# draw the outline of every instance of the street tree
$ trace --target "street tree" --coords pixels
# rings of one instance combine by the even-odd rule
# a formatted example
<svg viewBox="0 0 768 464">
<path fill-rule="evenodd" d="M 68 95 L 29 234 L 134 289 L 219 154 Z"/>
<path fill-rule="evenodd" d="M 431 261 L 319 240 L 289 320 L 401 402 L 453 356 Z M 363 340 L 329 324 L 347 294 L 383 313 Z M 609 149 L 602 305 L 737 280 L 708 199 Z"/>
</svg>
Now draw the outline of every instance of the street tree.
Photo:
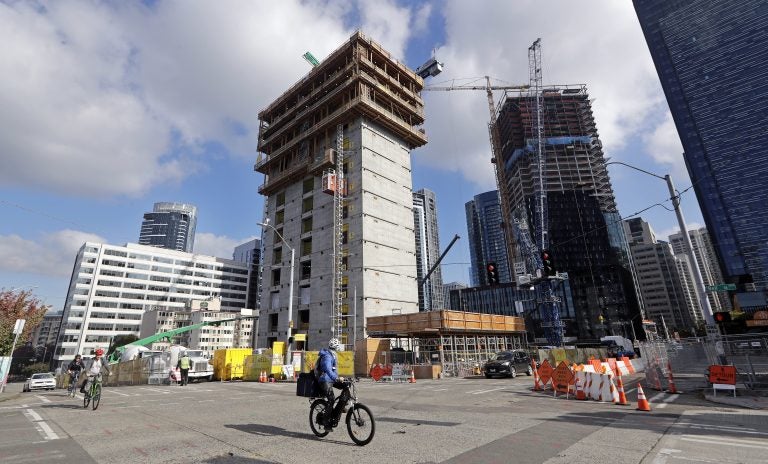
<svg viewBox="0 0 768 464">
<path fill-rule="evenodd" d="M 24 329 L 17 342 L 17 345 L 23 345 L 30 341 L 31 335 L 33 331 L 40 323 L 49 307 L 41 303 L 40 300 L 33 296 L 32 291 L 24 291 L 2 290 L 0 293 L 0 356 L 6 356 L 10 355 L 15 335 L 12 333 L 17 319 L 26 319 Z"/>
</svg>

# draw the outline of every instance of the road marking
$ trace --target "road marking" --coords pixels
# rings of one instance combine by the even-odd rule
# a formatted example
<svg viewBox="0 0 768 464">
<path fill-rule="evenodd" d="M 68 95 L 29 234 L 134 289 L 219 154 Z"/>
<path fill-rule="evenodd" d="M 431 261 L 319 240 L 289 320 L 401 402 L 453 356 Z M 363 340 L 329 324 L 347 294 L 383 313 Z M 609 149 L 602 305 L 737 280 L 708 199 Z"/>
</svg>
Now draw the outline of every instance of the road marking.
<svg viewBox="0 0 768 464">
<path fill-rule="evenodd" d="M 727 439 L 722 437 L 712 436 L 693 437 L 685 435 L 680 440 L 686 441 L 711 444 L 714 445 L 724 445 L 738 447 L 763 449 L 768 450 L 768 446 L 766 446 L 764 441 L 758 442 L 749 440 L 737 439 Z"/>
<path fill-rule="evenodd" d="M 667 460 L 672 454 L 681 452 L 682 450 L 662 448 L 652 462 L 652 464 L 665 464 Z"/>
<path fill-rule="evenodd" d="M 113 407 L 113 409 L 133 408 L 142 407 L 142 405 L 141 405 L 133 405 L 129 406 L 121 406 Z"/>
<path fill-rule="evenodd" d="M 157 393 L 157 392 L 165 394 L 169 394 L 170 392 L 166 390 L 156 389 L 158 388 L 143 387 L 139 387 L 140 389 L 149 391 Z"/>
<path fill-rule="evenodd" d="M 132 396 L 129 394 L 120 392 L 114 391 L 116 390 L 108 389 L 110 390 L 105 390 L 105 392 L 112 393 L 123 396 Z"/>
<path fill-rule="evenodd" d="M 487 393 L 504 389 L 506 387 L 499 387 L 497 388 L 496 388 L 485 390 L 476 391 L 471 394 L 475 394 L 474 395 Z"/>
<path fill-rule="evenodd" d="M 60 438 L 58 436 L 51 428 L 42 418 L 38 413 L 31 409 L 26 409 L 25 413 L 28 417 L 32 423 L 38 427 L 38 430 L 43 433 L 46 440 L 55 440 Z"/>
<path fill-rule="evenodd" d="M 663 403 L 656 406 L 658 409 L 662 409 L 667 407 L 669 403 L 673 402 L 674 401 L 679 398 L 679 395 L 672 395 L 668 397 L 663 399 Z"/>
<path fill-rule="evenodd" d="M 637 388 L 635 388 L 625 391 L 625 394 L 629 394 L 637 390 Z"/>
<path fill-rule="evenodd" d="M 660 397 L 661 398 L 665 396 L 665 393 L 661 392 L 652 397 L 648 399 L 649 403 L 653 403 L 657 401 Z"/>
<path fill-rule="evenodd" d="M 45 397 L 38 395 L 34 395 L 38 398 L 45 403 L 50 403 L 51 401 Z"/>
<path fill-rule="evenodd" d="M 213 402 L 217 400 L 209 399 L 211 400 L 204 400 L 198 401 L 199 403 L 208 402 Z"/>
</svg>

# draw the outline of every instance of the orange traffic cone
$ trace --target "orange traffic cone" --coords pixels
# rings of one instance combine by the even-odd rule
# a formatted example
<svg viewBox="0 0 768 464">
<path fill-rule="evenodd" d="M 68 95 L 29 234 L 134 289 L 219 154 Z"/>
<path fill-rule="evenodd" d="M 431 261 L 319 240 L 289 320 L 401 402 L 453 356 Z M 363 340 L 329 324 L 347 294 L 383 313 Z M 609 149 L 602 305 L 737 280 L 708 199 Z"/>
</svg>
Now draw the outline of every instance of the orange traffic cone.
<svg viewBox="0 0 768 464">
<path fill-rule="evenodd" d="M 534 384 L 533 391 L 541 391 L 542 389 L 541 385 L 540 384 L 540 380 L 535 360 L 531 360 L 532 369 L 533 369 Z"/>
<path fill-rule="evenodd" d="M 411 375 L 409 379 L 409 383 L 416 383 L 415 375 L 413 370 L 411 370 Z"/>
<path fill-rule="evenodd" d="M 581 380 L 577 378 L 576 381 L 576 400 L 587 400 L 587 398 L 584 391 Z"/>
<path fill-rule="evenodd" d="M 673 374 L 670 362 L 668 361 L 667 365 L 668 369 L 669 377 L 669 389 L 666 391 L 671 394 L 678 394 L 680 393 L 676 388 L 676 384 L 675 386 Z"/>
<path fill-rule="evenodd" d="M 265 383 L 266 381 L 266 374 L 264 370 L 262 370 L 260 374 L 259 382 L 261 383 Z"/>
<path fill-rule="evenodd" d="M 641 411 L 645 411 L 650 412 L 651 410 L 650 405 L 645 395 L 641 384 L 638 384 L 638 388 L 637 397 L 638 404 L 636 410 Z"/>
<path fill-rule="evenodd" d="M 617 385 L 618 393 L 618 401 L 614 403 L 620 405 L 629 405 L 625 393 L 622 378 L 620 374 L 618 377 L 618 387 Z"/>
</svg>

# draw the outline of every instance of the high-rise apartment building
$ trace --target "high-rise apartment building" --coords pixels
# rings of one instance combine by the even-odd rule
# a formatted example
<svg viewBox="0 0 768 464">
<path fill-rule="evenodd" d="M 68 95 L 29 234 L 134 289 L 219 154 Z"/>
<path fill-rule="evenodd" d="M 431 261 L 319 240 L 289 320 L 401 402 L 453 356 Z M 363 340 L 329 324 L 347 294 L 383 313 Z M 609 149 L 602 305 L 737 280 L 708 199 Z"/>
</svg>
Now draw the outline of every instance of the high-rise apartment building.
<svg viewBox="0 0 768 464">
<path fill-rule="evenodd" d="M 633 322 L 640 331 L 639 312 L 630 266 L 628 247 L 614 197 L 586 86 L 548 86 L 541 93 L 541 106 L 543 169 L 542 176 L 548 247 L 556 271 L 567 272 L 576 317 L 565 320 L 565 335 L 592 340 L 608 334 L 622 333 L 623 327 Z M 501 150 L 495 163 L 502 205 L 509 210 L 503 211 L 514 258 L 513 269 L 520 263 L 530 262 L 531 255 L 541 249 L 542 230 L 540 223 L 538 151 L 534 143 L 538 132 L 534 127 L 536 100 L 535 94 L 527 92 L 507 92 L 494 124 L 499 136 Z M 535 244 L 538 250 L 531 253 L 529 243 Z"/>
<path fill-rule="evenodd" d="M 139 244 L 179 251 L 192 252 L 194 243 L 196 224 L 196 207 L 190 204 L 167 202 L 159 202 L 154 204 L 153 211 L 144 214 L 139 239 Z"/>
<path fill-rule="evenodd" d="M 697 230 L 689 230 L 688 232 L 701 275 L 705 286 L 710 286 L 719 284 L 724 282 L 724 278 L 722 274 L 710 236 L 706 228 L 701 228 Z M 713 312 L 730 311 L 732 306 L 727 293 L 723 292 L 706 292 Z M 678 255 L 686 255 L 685 243 L 681 232 L 669 236 L 670 243 L 675 254 Z"/>
<path fill-rule="evenodd" d="M 221 297 L 221 310 L 239 314 L 245 306 L 249 268 L 235 261 L 135 244 L 120 246 L 86 242 L 77 254 L 66 300 L 54 359 L 57 365 L 69 363 L 76 354 L 89 355 L 94 348 L 107 348 L 116 335 L 139 335 L 142 317 L 148 311 L 171 311 L 189 308 L 195 301 Z"/>
<path fill-rule="evenodd" d="M 768 35 L 764 32 L 768 19 L 768 8 L 763 0 L 633 0 L 635 8 L 684 149 L 686 165 L 720 264 L 726 283 L 748 284 L 739 290 L 768 289 L 768 248 L 765 244 L 768 233 L 768 193 L 764 180 L 768 175 L 768 143 L 765 137 L 765 121 L 768 116 L 768 94 L 762 63 L 768 62 Z"/>
<path fill-rule="evenodd" d="M 32 331 L 32 346 L 35 348 L 44 348 L 50 344 L 55 344 L 61 323 L 62 315 L 62 311 L 49 311 L 44 315 L 43 319 L 37 327 Z"/>
<path fill-rule="evenodd" d="M 502 227 L 502 216 L 498 190 L 478 194 L 470 201 L 465 204 L 466 220 L 467 224 L 471 266 L 470 280 L 473 287 L 488 285 L 486 271 L 486 265 L 490 263 L 496 263 L 500 283 L 512 282 L 512 278 L 507 251 L 507 246 Z"/>
<path fill-rule="evenodd" d="M 427 189 L 422 189 L 413 193 L 413 209 L 416 255 L 416 268 L 418 281 L 422 282 L 425 276 L 436 262 L 441 254 L 438 229 L 435 193 Z M 423 282 L 418 289 L 420 311 L 427 311 L 444 309 L 442 272 L 439 265 L 430 276 L 428 280 Z"/>
<path fill-rule="evenodd" d="M 352 344 L 352 308 L 357 308 L 357 338 L 363 338 L 365 317 L 419 311 L 410 156 L 411 150 L 425 144 L 423 100 L 420 95 L 424 80 L 359 31 L 261 112 L 258 150 L 261 156 L 254 169 L 266 176 L 258 191 L 266 197 L 266 219 L 270 222 L 264 233 L 264 267 L 259 330 L 259 347 L 286 338 L 290 318 L 296 335 L 306 339 L 305 346 L 313 350 L 325 345 L 330 337 L 338 337 L 346 344 Z M 289 282 L 291 249 L 295 250 L 295 281 Z M 290 288 L 294 288 L 293 313 L 288 317 Z"/>
<path fill-rule="evenodd" d="M 658 241 L 650 225 L 640 217 L 623 221 L 633 260 L 640 293 L 644 302 L 645 318 L 656 322 L 658 326 L 666 325 L 670 330 L 687 332 L 691 336 L 696 334 L 695 326 L 701 319 L 701 309 L 694 306 L 688 306 L 688 296 L 679 273 L 677 262 L 669 244 L 662 241 Z"/>
</svg>

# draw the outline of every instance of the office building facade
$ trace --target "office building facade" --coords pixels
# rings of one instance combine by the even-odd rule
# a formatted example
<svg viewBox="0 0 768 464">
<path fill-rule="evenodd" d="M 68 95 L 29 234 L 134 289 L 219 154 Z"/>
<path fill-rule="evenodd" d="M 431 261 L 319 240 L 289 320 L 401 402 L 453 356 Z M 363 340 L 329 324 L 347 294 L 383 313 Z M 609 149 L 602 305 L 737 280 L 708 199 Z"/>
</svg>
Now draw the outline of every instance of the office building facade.
<svg viewBox="0 0 768 464">
<path fill-rule="evenodd" d="M 159 202 L 154 204 L 153 211 L 144 214 L 139 237 L 139 244 L 172 250 L 188 252 L 193 252 L 197 218 L 196 219 L 197 210 L 195 206 L 189 204 L 169 202 Z"/>
<path fill-rule="evenodd" d="M 763 0 L 633 0 L 636 11 L 683 146 L 686 165 L 726 283 L 739 284 L 739 290 L 765 290 L 768 286 L 768 248 L 765 243 L 768 232 L 768 190 L 764 186 L 768 171 L 768 144 L 765 137 L 765 121 L 768 116 L 768 89 L 762 64 L 768 60 L 768 35 L 764 32 L 768 19 L 768 8 Z"/>
<path fill-rule="evenodd" d="M 710 286 L 717 285 L 724 282 L 724 277 L 719 265 L 715 251 L 708 232 L 706 228 L 701 228 L 697 230 L 689 230 L 688 232 L 691 243 L 698 265 L 705 286 Z M 724 292 L 707 292 L 708 299 L 713 312 L 730 311 L 732 307 L 728 293 Z M 686 255 L 686 246 L 682 233 L 679 232 L 670 236 L 669 240 L 673 250 L 676 255 Z"/>
</svg>

